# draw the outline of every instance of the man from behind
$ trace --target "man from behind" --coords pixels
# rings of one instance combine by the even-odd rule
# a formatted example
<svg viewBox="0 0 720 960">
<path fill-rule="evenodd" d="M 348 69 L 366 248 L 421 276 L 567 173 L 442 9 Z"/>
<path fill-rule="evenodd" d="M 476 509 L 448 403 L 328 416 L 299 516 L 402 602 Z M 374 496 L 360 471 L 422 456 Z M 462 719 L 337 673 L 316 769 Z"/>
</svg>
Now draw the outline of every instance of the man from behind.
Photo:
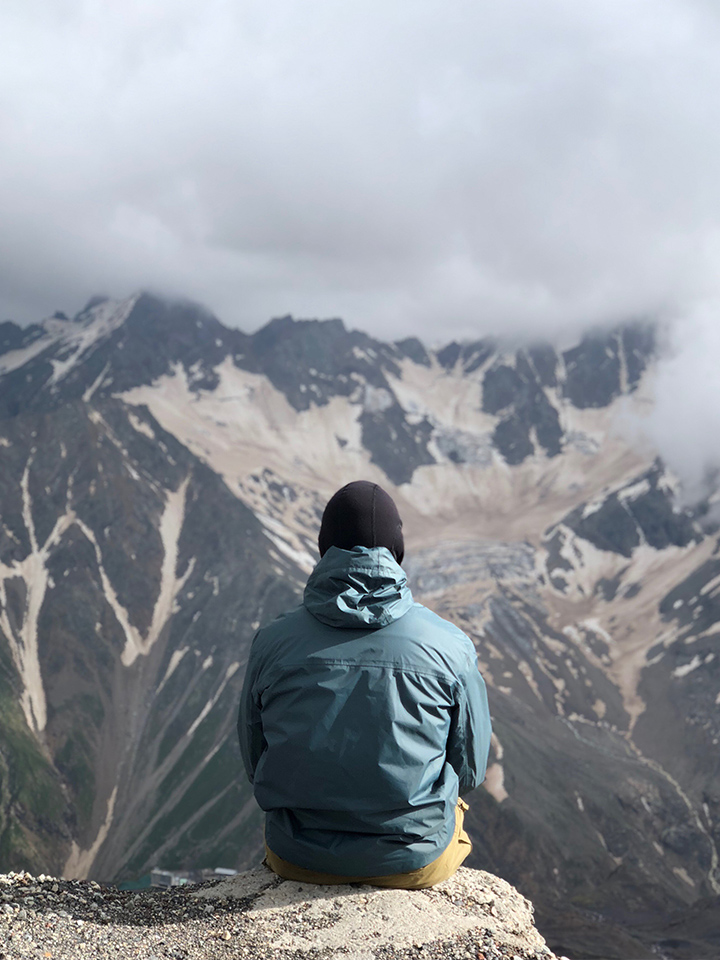
<svg viewBox="0 0 720 960">
<path fill-rule="evenodd" d="M 318 543 L 321 558 L 308 580 L 302 605 L 259 631 L 253 640 L 240 706 L 238 730 L 244 765 L 259 804 L 266 813 L 266 862 L 279 876 L 304 882 L 325 883 L 365 882 L 389 887 L 422 888 L 451 877 L 472 849 L 462 822 L 467 806 L 461 798 L 484 780 L 491 730 L 485 687 L 471 641 L 459 629 L 414 601 L 401 565 L 404 554 L 402 524 L 393 500 L 379 485 L 358 480 L 337 491 L 324 510 Z"/>
</svg>

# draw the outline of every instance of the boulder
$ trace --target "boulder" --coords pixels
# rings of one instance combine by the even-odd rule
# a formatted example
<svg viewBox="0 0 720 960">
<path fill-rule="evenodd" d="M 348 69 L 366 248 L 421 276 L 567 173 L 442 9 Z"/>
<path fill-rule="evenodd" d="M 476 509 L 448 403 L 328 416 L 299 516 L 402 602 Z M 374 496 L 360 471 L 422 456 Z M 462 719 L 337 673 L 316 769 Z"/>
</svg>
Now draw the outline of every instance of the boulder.
<svg viewBox="0 0 720 960">
<path fill-rule="evenodd" d="M 325 886 L 282 880 L 263 866 L 191 892 L 190 896 L 211 901 L 242 901 L 247 926 L 247 946 L 254 955 L 284 958 L 307 956 L 365 960 L 418 957 L 427 960 L 461 957 L 484 960 L 506 957 L 553 959 L 553 955 L 533 924 L 533 905 L 505 881 L 487 872 L 461 867 L 452 878 L 432 888 L 414 891 L 381 888 L 358 884 Z"/>
<path fill-rule="evenodd" d="M 262 865 L 249 871 L 227 879 L 164 889 L 125 890 L 91 881 L 61 879 L 22 872 L 0 875 L 0 960 L 39 956 L 83 960 L 90 953 L 99 960 L 138 957 L 166 960 L 336 960 L 552 960 L 557 960 L 533 925 L 533 906 L 505 881 L 482 871 L 461 868 L 452 879 L 425 891 L 388 890 L 364 885 L 320 886 L 284 881 Z"/>
</svg>

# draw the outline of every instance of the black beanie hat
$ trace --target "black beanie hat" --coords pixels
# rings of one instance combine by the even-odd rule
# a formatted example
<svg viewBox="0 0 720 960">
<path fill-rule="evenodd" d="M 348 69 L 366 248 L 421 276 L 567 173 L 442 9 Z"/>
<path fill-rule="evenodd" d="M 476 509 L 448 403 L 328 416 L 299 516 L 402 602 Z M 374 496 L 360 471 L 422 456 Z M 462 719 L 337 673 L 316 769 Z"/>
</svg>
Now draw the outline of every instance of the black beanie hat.
<svg viewBox="0 0 720 960">
<path fill-rule="evenodd" d="M 348 484 L 335 493 L 324 510 L 318 540 L 319 552 L 322 557 L 331 545 L 348 550 L 356 546 L 388 548 L 399 564 L 404 558 L 404 543 L 401 520 L 395 504 L 390 495 L 377 484 L 367 481 L 356 481 Z"/>
</svg>

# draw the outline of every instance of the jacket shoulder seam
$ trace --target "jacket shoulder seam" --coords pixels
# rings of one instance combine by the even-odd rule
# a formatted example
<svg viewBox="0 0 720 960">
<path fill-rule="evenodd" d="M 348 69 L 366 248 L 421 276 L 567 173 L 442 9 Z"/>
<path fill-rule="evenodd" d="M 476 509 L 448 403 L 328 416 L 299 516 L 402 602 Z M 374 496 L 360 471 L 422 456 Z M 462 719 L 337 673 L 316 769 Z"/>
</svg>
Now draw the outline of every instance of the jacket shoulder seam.
<svg viewBox="0 0 720 960">
<path fill-rule="evenodd" d="M 405 667 L 393 661 L 373 660 L 364 660 L 360 663 L 358 660 L 337 658 L 314 658 L 321 663 L 356 667 L 360 669 L 370 666 L 385 667 L 399 673 L 410 673 L 430 677 L 441 680 L 450 681 L 454 684 L 457 683 L 458 678 L 451 672 L 444 673 L 412 667 Z M 305 659 L 300 661 L 284 663 L 284 667 L 306 667 L 309 661 Z"/>
</svg>

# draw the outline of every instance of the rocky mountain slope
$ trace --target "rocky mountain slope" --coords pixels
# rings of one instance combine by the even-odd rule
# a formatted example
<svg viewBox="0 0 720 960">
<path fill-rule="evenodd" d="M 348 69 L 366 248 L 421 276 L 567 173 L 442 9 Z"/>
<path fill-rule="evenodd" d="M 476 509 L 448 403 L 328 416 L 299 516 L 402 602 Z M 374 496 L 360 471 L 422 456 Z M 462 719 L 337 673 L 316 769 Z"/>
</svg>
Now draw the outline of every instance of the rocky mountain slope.
<svg viewBox="0 0 720 960">
<path fill-rule="evenodd" d="M 546 344 L 515 349 L 487 340 L 430 350 L 416 340 L 384 344 L 335 322 L 275 320 L 252 336 L 226 328 L 195 304 L 171 303 L 143 294 L 119 303 L 98 299 L 73 319 L 58 315 L 34 327 L 0 327 L 0 865 L 107 879 L 138 875 L 154 865 L 251 865 L 260 847 L 259 818 L 240 774 L 232 727 L 249 643 L 256 626 L 295 601 L 314 559 L 319 514 L 328 496 L 349 478 L 377 479 L 395 496 L 406 524 L 408 569 L 415 595 L 472 635 L 489 685 L 496 737 L 486 786 L 471 799 L 470 826 L 477 844 L 471 863 L 503 875 L 537 902 L 540 926 L 563 951 L 579 956 L 645 956 L 651 942 L 680 957 L 697 905 L 720 903 L 719 659 L 720 571 L 717 536 L 703 512 L 681 507 L 676 483 L 636 428 L 652 406 L 653 329 L 638 323 L 594 335 L 561 352 Z"/>
</svg>

